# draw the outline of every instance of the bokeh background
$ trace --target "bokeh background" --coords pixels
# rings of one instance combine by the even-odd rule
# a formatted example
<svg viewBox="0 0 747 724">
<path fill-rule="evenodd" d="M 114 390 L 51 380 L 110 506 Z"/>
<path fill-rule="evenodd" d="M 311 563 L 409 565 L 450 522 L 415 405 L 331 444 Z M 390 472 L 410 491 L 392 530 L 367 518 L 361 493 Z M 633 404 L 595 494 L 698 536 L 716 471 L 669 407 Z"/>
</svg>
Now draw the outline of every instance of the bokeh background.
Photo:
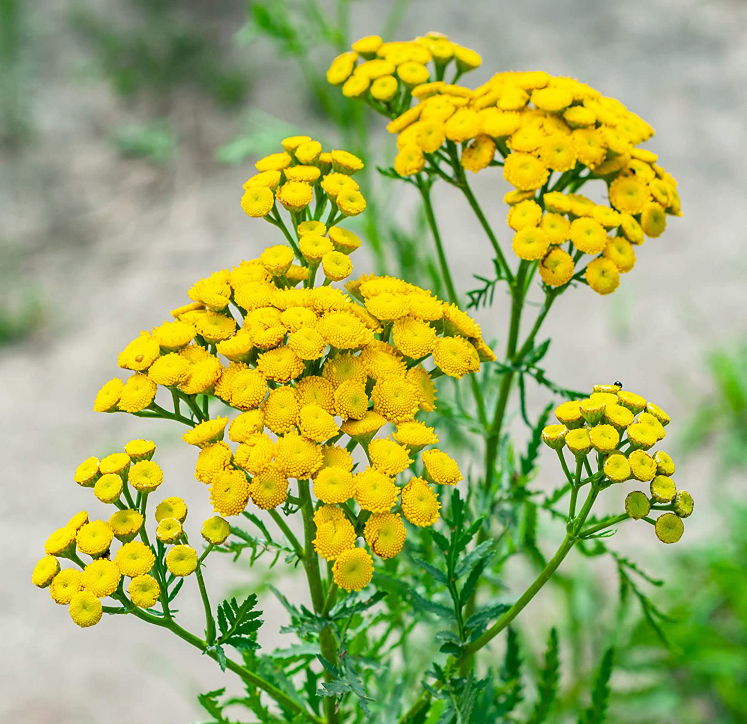
<svg viewBox="0 0 747 724">
<path fill-rule="evenodd" d="M 371 242 L 356 261 L 359 272 L 376 265 L 435 288 L 431 244 L 411 196 L 376 176 L 375 165 L 389 165 L 394 151 L 381 120 L 342 100 L 320 80 L 331 58 L 358 36 L 376 33 L 405 39 L 435 29 L 480 52 L 485 62 L 466 82 L 477 85 L 499 69 L 541 69 L 582 79 L 646 118 L 658 132 L 649 146 L 678 180 L 684 216 L 640 250 L 638 266 L 611 298 L 599 298 L 584 286 L 560 299 L 545 330 L 555 338 L 544 363 L 550 377 L 576 390 L 614 378 L 654 399 L 672 415 L 669 449 L 678 461 L 677 483 L 695 495 L 696 511 L 679 546 L 663 548 L 647 528 L 623 531 L 611 545 L 668 582 L 651 597 L 674 618 L 665 624 L 673 648 L 660 647 L 643 621 L 618 642 L 622 671 L 614 675 L 610 722 L 747 722 L 747 619 L 745 470 L 747 465 L 747 272 L 744 149 L 747 144 L 747 7 L 745 0 L 637 0 L 601 2 L 529 0 L 521 3 L 432 0 L 272 0 L 268 2 L 135 0 L 0 0 L 0 339 L 3 585 L 0 594 L 3 691 L 0 720 L 37 724 L 129 724 L 204 721 L 194 695 L 225 684 L 219 669 L 162 632 L 117 616 L 83 632 L 29 580 L 47 534 L 92 499 L 71 477 L 81 459 L 118 449 L 127 438 L 145 436 L 157 441 L 167 478 L 190 503 L 195 517 L 207 512 L 204 491 L 192 478 L 193 459 L 169 425 L 91 412 L 95 391 L 116 373 L 116 354 L 132 336 L 163 321 L 197 278 L 255 255 L 276 237 L 271 226 L 247 219 L 237 201 L 255 160 L 298 131 L 363 154 L 369 174 L 362 183 L 373 207 L 356 229 Z M 561 610 L 548 590 L 533 602 L 525 619 L 559 625 L 575 661 L 593 665 L 605 634 L 595 631 L 616 591 L 616 578 L 607 566 L 575 556 L 563 570 L 576 586 Z M 489 247 L 461 198 L 440 190 L 436 206 L 458 288 L 463 295 L 491 265 Z M 478 195 L 507 244 L 501 175 L 485 172 L 474 182 Z M 214 590 L 263 585 L 262 575 L 213 563 L 209 573 Z M 498 293 L 492 308 L 480 311 L 486 337 L 504 321 L 507 301 Z M 268 605 L 263 642 L 275 646 L 283 615 Z M 589 683 L 580 674 L 564 682 L 567 692 Z M 546 405 L 546 392 L 531 392 L 534 411 Z M 575 721 L 571 693 L 562 721 Z M 537 485 L 551 484 L 553 471 L 548 464 Z M 280 588 L 293 593 L 295 580 L 280 576 Z M 539 540 L 544 548 L 555 542 L 552 529 Z"/>
</svg>

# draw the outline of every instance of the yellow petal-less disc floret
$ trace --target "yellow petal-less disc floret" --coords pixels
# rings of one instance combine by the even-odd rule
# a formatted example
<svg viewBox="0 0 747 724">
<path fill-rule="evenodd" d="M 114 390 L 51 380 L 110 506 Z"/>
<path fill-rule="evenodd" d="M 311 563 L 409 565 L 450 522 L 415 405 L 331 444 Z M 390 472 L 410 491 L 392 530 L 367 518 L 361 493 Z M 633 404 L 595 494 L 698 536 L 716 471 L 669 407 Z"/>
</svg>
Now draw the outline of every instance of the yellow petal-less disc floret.
<svg viewBox="0 0 747 724">
<path fill-rule="evenodd" d="M 408 447 L 411 451 L 416 452 L 421 448 L 428 445 L 437 444 L 439 440 L 432 427 L 427 427 L 424 423 L 417 421 L 399 423 L 395 432 L 392 436 L 394 440 Z"/>
<path fill-rule="evenodd" d="M 423 478 L 413 478 L 402 490 L 402 512 L 409 522 L 420 527 L 427 527 L 433 525 L 440 516 L 439 512 L 441 505 L 438 500 L 438 496 Z"/>
<path fill-rule="evenodd" d="M 250 495 L 250 488 L 249 483 L 244 472 L 234 469 L 226 469 L 217 475 L 212 484 L 210 496 L 214 511 L 223 516 L 231 516 L 240 514 L 246 508 Z"/>
<path fill-rule="evenodd" d="M 98 458 L 94 457 L 89 457 L 80 464 L 75 471 L 74 478 L 75 482 L 84 487 L 93 487 L 100 474 L 99 466 L 100 462 Z"/>
<path fill-rule="evenodd" d="M 125 384 L 118 378 L 114 378 L 104 384 L 97 394 L 94 403 L 93 408 L 95 412 L 107 412 L 115 410 L 120 399 Z"/>
<path fill-rule="evenodd" d="M 71 618 L 75 624 L 83 628 L 89 627 L 98 623 L 102 616 L 103 608 L 99 599 L 91 592 L 85 590 L 77 593 L 72 597 L 69 607 L 69 611 Z"/>
<path fill-rule="evenodd" d="M 110 547 L 113 537 L 113 531 L 111 525 L 107 522 L 99 520 L 87 523 L 78 530 L 76 537 L 77 548 L 81 552 L 94 557 L 97 557 L 105 553 Z"/>
<path fill-rule="evenodd" d="M 198 557 L 196 551 L 191 546 L 182 544 L 173 547 L 167 554 L 165 559 L 166 567 L 172 575 L 180 577 L 185 577 L 191 574 L 197 569 L 198 563 Z"/>
<path fill-rule="evenodd" d="M 397 555 L 403 548 L 406 538 L 406 531 L 400 515 L 391 513 L 373 514 L 368 520 L 364 528 L 364 538 L 373 552 L 382 559 L 388 559 Z"/>
<path fill-rule="evenodd" d="M 32 584 L 40 588 L 47 588 L 60 570 L 59 562 L 56 557 L 50 555 L 46 555 L 38 561 L 33 570 L 32 575 Z"/>
<path fill-rule="evenodd" d="M 105 559 L 98 559 L 87 565 L 84 570 L 83 575 L 83 583 L 85 590 L 89 591 L 98 598 L 101 598 L 112 595 L 117 589 L 121 578 L 121 574 L 117 566 L 113 561 Z"/>
<path fill-rule="evenodd" d="M 621 453 L 613 453 L 606 458 L 604 464 L 603 469 L 606 476 L 613 482 L 618 483 L 623 482 L 629 478 L 631 474 L 631 468 L 628 459 Z"/>
<path fill-rule="evenodd" d="M 122 575 L 134 577 L 146 574 L 152 569 L 155 562 L 155 556 L 152 549 L 144 543 L 140 541 L 132 541 L 123 545 L 117 552 L 115 562 Z"/>
<path fill-rule="evenodd" d="M 604 453 L 608 453 L 615 449 L 619 441 L 619 434 L 613 426 L 604 424 L 593 426 L 589 432 L 590 440 L 593 448 L 599 452 Z"/>
<path fill-rule="evenodd" d="M 329 504 L 336 504 L 346 502 L 352 498 L 354 494 L 355 488 L 353 477 L 350 471 L 343 468 L 329 466 L 321 469 L 315 476 L 313 490 L 316 497 L 323 502 Z"/>
<path fill-rule="evenodd" d="M 119 499 L 123 489 L 123 479 L 118 475 L 110 473 L 99 478 L 94 486 L 94 494 L 101 502 L 109 504 L 113 503 Z"/>
<path fill-rule="evenodd" d="M 99 465 L 100 474 L 117 473 L 123 473 L 129 466 L 131 461 L 129 456 L 125 453 L 114 453 L 102 459 Z"/>
<path fill-rule="evenodd" d="M 313 541 L 314 547 L 319 556 L 331 561 L 336 559 L 346 550 L 353 548 L 357 537 L 353 525 L 344 517 L 340 519 L 330 521 L 317 526 L 316 536 Z"/>
<path fill-rule="evenodd" d="M 657 472 L 657 467 L 655 462 L 652 457 L 642 450 L 635 450 L 629 454 L 628 459 L 630 466 L 632 475 L 638 480 L 645 482 L 652 480 Z"/>
<path fill-rule="evenodd" d="M 560 287 L 567 283 L 572 279 L 574 271 L 574 261 L 570 254 L 560 248 L 554 247 L 545 255 L 539 265 L 538 270 L 542 279 L 547 286 Z"/>
<path fill-rule="evenodd" d="M 167 518 L 174 518 L 181 522 L 185 520 L 188 512 L 186 503 L 181 497 L 170 497 L 161 501 L 157 506 L 155 512 L 155 519 L 159 522 Z"/>
<path fill-rule="evenodd" d="M 618 267 L 611 260 L 604 258 L 597 258 L 590 262 L 586 268 L 585 277 L 590 287 L 595 291 L 601 295 L 609 294 L 615 291 L 619 285 L 620 280 Z"/>
<path fill-rule="evenodd" d="M 122 542 L 130 542 L 140 530 L 144 522 L 143 516 L 138 510 L 130 509 L 124 509 L 116 512 L 110 517 L 109 522 L 115 537 Z"/>
<path fill-rule="evenodd" d="M 675 465 L 671 457 L 666 452 L 659 450 L 652 456 L 657 466 L 657 472 L 662 475 L 671 476 L 675 473 Z"/>
<path fill-rule="evenodd" d="M 414 384 L 406 379 L 392 377 L 379 380 L 374 387 L 371 394 L 375 412 L 381 415 L 387 420 L 394 423 L 398 423 L 413 420 L 419 405 L 419 393 Z"/>
<path fill-rule="evenodd" d="M 389 512 L 397 502 L 399 491 L 391 478 L 378 470 L 372 468 L 368 468 L 354 476 L 355 488 L 354 497 L 361 509 L 376 513 Z"/>
<path fill-rule="evenodd" d="M 411 465 L 413 461 L 409 456 L 409 450 L 405 447 L 387 438 L 371 441 L 368 447 L 368 456 L 373 467 L 386 475 L 394 477 L 405 470 Z"/>
<path fill-rule="evenodd" d="M 650 503 L 646 495 L 641 491 L 633 491 L 626 496 L 625 503 L 625 508 L 626 512 L 632 519 L 637 520 L 641 519 L 647 516 L 650 511 Z"/>
<path fill-rule="evenodd" d="M 365 587 L 370 582 L 373 572 L 373 562 L 369 554 L 362 548 L 352 548 L 342 552 L 335 561 L 333 568 L 333 579 L 338 586 L 348 591 L 358 591 Z"/>
<path fill-rule="evenodd" d="M 332 415 L 321 407 L 314 404 L 302 406 L 299 412 L 299 420 L 298 424 L 301 434 L 310 440 L 321 443 L 335 436 L 340 431 Z"/>
<path fill-rule="evenodd" d="M 668 544 L 678 542 L 682 536 L 684 531 L 684 526 L 680 517 L 673 513 L 665 513 L 656 520 L 655 527 L 655 532 L 658 538 L 663 542 Z"/>
<path fill-rule="evenodd" d="M 157 391 L 157 384 L 150 379 L 146 374 L 135 374 L 128 379 L 124 386 L 117 407 L 122 411 L 132 413 L 138 412 L 148 407 L 154 399 Z"/>
<path fill-rule="evenodd" d="M 456 485 L 463 477 L 455 460 L 445 453 L 436 449 L 432 449 L 423 452 L 421 458 L 427 472 L 428 478 L 437 484 L 444 485 Z"/>
<path fill-rule="evenodd" d="M 199 424 L 193 429 L 182 435 L 182 439 L 187 443 L 202 448 L 212 444 L 223 439 L 224 431 L 228 421 L 228 417 L 218 417 Z"/>
<path fill-rule="evenodd" d="M 156 529 L 156 536 L 158 540 L 165 544 L 171 544 L 177 541 L 181 536 L 183 532 L 183 528 L 181 522 L 175 518 L 163 518 L 159 523 Z"/>
<path fill-rule="evenodd" d="M 651 496 L 659 503 L 669 503 L 674 499 L 677 492 L 676 487 L 672 479 L 664 475 L 656 475 L 651 482 L 650 487 Z"/>
<path fill-rule="evenodd" d="M 128 442 L 124 447 L 124 451 L 130 458 L 133 463 L 139 462 L 142 460 L 150 460 L 155 452 L 157 446 L 152 441 L 141 439 L 136 439 Z"/>
<path fill-rule="evenodd" d="M 209 544 L 216 545 L 221 545 L 226 541 L 230 534 L 230 524 L 226 520 L 219 516 L 214 516 L 204 521 L 201 530 L 201 535 Z"/>
<path fill-rule="evenodd" d="M 138 491 L 144 493 L 149 493 L 155 490 L 163 481 L 163 471 L 154 461 L 143 460 L 132 465 L 129 474 L 129 482 Z"/>
<path fill-rule="evenodd" d="M 133 577 L 129 584 L 128 591 L 131 600 L 134 605 L 140 608 L 151 608 L 158 601 L 160 594 L 160 588 L 156 579 L 149 575 L 146 574 Z"/>
<path fill-rule="evenodd" d="M 58 529 L 49 536 L 45 544 L 45 553 L 52 555 L 64 555 L 75 550 L 76 536 L 76 530 L 67 526 L 62 528 Z"/>
<path fill-rule="evenodd" d="M 437 367 L 448 376 L 459 379 L 468 373 L 477 371 L 479 367 L 479 358 L 474 346 L 462 337 L 440 337 L 434 342 L 433 353 L 433 358 Z"/>
<path fill-rule="evenodd" d="M 248 216 L 255 218 L 260 218 L 266 216 L 273 208 L 275 200 L 272 188 L 258 185 L 253 185 L 246 189 L 241 199 L 240 203 L 241 207 Z"/>
<path fill-rule="evenodd" d="M 568 448 L 576 457 L 584 457 L 588 454 L 592 447 L 589 432 L 586 428 L 571 429 L 566 435 L 565 441 Z"/>
<path fill-rule="evenodd" d="M 322 456 L 321 447 L 305 437 L 297 433 L 289 433 L 279 439 L 275 446 L 275 460 L 280 470 L 289 478 L 295 478 L 301 480 L 309 478 L 322 466 Z M 324 413 L 331 420 L 329 413 Z"/>
<path fill-rule="evenodd" d="M 278 506 L 286 501 L 288 493 L 288 482 L 287 477 L 279 468 L 276 464 L 272 464 L 263 469 L 253 480 L 250 490 L 252 500 L 260 509 L 267 510 Z"/>
<path fill-rule="evenodd" d="M 76 569 L 69 568 L 61 571 L 54 577 L 49 587 L 51 598 L 57 603 L 61 605 L 68 605 L 75 594 L 81 591 L 83 587 L 83 573 Z"/>
</svg>

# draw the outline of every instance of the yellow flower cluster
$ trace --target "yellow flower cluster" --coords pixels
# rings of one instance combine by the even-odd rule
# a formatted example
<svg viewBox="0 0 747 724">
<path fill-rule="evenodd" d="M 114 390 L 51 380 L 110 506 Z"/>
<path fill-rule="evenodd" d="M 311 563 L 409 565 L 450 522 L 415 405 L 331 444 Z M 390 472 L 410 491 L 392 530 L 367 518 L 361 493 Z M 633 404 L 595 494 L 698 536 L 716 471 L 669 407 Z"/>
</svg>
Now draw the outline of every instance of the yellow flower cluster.
<svg viewBox="0 0 747 724">
<path fill-rule="evenodd" d="M 595 385 L 589 398 L 565 402 L 556 408 L 555 413 L 559 423 L 545 427 L 542 433 L 543 441 L 550 447 L 560 452 L 566 447 L 575 457 L 579 467 L 589 465 L 588 456 L 596 457 L 597 473 L 610 484 L 633 480 L 649 483 L 650 495 L 640 491 L 631 492 L 626 498 L 625 507 L 627 514 L 634 519 L 646 519 L 655 504 L 657 510 L 666 510 L 655 522 L 655 531 L 658 538 L 665 543 L 676 543 L 685 531 L 682 520 L 693 512 L 693 498 L 686 490 L 677 490 L 672 478 L 676 468 L 672 459 L 665 451 L 650 452 L 665 436 L 665 427 L 671 420 L 662 409 L 642 397 L 615 385 Z"/>
<path fill-rule="evenodd" d="M 121 353 L 119 362 L 153 385 L 137 406 L 123 405 L 107 383 L 97 397 L 95 410 L 124 410 L 154 416 L 165 411 L 153 402 L 157 385 L 166 387 L 193 412 L 197 424 L 183 436 L 185 441 L 200 448 L 194 475 L 208 486 L 215 511 L 224 516 L 239 515 L 250 502 L 261 509 L 277 508 L 288 500 L 289 480 L 309 481 L 317 502 L 315 547 L 320 556 L 335 563 L 334 576 L 339 586 L 351 591 L 366 585 L 372 574 L 372 557 L 355 543 L 361 535 L 373 553 L 387 559 L 401 550 L 406 536 L 402 516 L 416 526 L 431 526 L 439 517 L 438 493 L 432 485 L 455 485 L 462 477 L 455 460 L 434 448 L 421 454 L 421 476 L 398 480 L 416 461 L 421 450 L 438 442 L 436 434 L 415 416 L 436 409 L 434 378 L 442 374 L 457 378 L 478 370 L 482 360 L 496 359 L 473 320 L 454 305 L 446 304 L 424 289 L 395 278 L 364 275 L 339 288 L 334 286 L 353 272 L 349 256 L 361 243 L 355 234 L 336 225 L 336 211 L 328 225 L 311 216 L 309 209 L 293 214 L 295 239 L 265 249 L 259 257 L 201 279 L 188 292 L 194 302 L 173 311 L 173 320 L 138 338 Z M 285 139 L 288 172 L 311 141 Z M 359 444 L 366 453 L 370 466 L 358 469 L 350 452 Z M 238 414 L 232 417 L 208 414 L 213 401 Z M 313 284 L 320 268 L 326 278 L 320 287 Z M 333 177 L 350 178 L 335 172 L 321 179 L 322 186 Z M 345 158 L 344 152 L 332 152 L 332 163 Z M 169 540 L 173 530 L 164 525 L 163 540 Z M 283 224 L 279 216 L 270 223 Z"/>
<path fill-rule="evenodd" d="M 433 79 L 441 79 L 452 60 L 458 74 L 477 68 L 482 62 L 480 56 L 473 50 L 459 46 L 440 33 L 433 32 L 412 41 L 402 42 L 385 42 L 378 36 L 364 37 L 352 44 L 350 52 L 343 53 L 334 59 L 327 73 L 327 79 L 330 84 L 341 87 L 343 95 L 350 98 L 363 98 L 389 111 L 400 108 L 403 102 L 409 103 L 411 90 Z M 433 73 L 428 67 L 429 63 L 433 63 Z"/>
<path fill-rule="evenodd" d="M 509 206 L 508 224 L 514 231 L 513 250 L 520 259 L 538 262 L 541 279 L 550 287 L 560 287 L 582 277 L 598 294 L 609 294 L 619 286 L 620 275 L 633 269 L 636 259 L 634 247 L 643 243 L 646 236 L 657 237 L 665 231 L 667 214 L 681 215 L 676 180 L 656 163 L 657 155 L 638 146 L 653 136 L 653 128 L 619 102 L 574 79 L 552 76 L 540 71 L 499 73 L 474 90 L 455 84 L 461 69 L 456 51 L 457 77 L 449 85 L 440 78 L 408 88 L 407 102 L 387 128 L 397 135 L 398 154 L 393 168 L 404 177 L 437 167 L 442 159 L 450 157 L 475 174 L 488 166 L 503 166 L 503 177 L 516 189 L 504 197 Z M 355 76 L 366 77 L 368 64 L 385 64 L 389 45 L 419 48 L 423 44 L 452 44 L 447 39 L 427 37 L 408 43 L 388 43 L 375 51 L 382 57 L 357 66 L 345 84 L 360 85 Z M 573 191 L 594 178 L 605 182 L 609 205 L 599 204 Z M 347 53 L 333 62 L 330 82 L 339 81 L 342 65 L 355 66 Z M 594 257 L 580 272 L 574 270 L 584 254 Z M 368 46 L 372 39 L 366 38 L 358 42 Z M 440 62 L 431 50 L 437 69 Z"/>
<path fill-rule="evenodd" d="M 48 588 L 55 603 L 68 605 L 71 619 L 81 627 L 93 626 L 100 621 L 103 611 L 102 598 L 110 597 L 143 608 L 151 608 L 159 600 L 161 589 L 158 579 L 160 572 L 150 575 L 154 567 L 158 568 L 157 553 L 150 543 L 145 530 L 145 500 L 163 481 L 162 469 L 151 460 L 156 446 L 148 440 L 134 440 L 125 445 L 124 452 L 111 454 L 101 459 L 91 457 L 82 462 L 75 471 L 74 481 L 83 487 L 92 488 L 94 494 L 101 502 L 113 505 L 117 510 L 106 520 L 90 520 L 87 511 L 80 511 L 64 526 L 51 534 L 45 544 L 45 555 L 36 565 L 32 574 L 32 583 L 40 588 Z M 194 572 L 198 564 L 197 552 L 188 544 L 182 526 L 187 516 L 187 506 L 181 498 L 171 497 L 161 501 L 155 509 L 156 535 L 163 544 L 174 545 L 164 557 L 165 568 L 174 576 L 186 576 Z M 203 538 L 211 545 L 223 544 L 230 534 L 228 522 L 216 516 L 205 521 L 202 530 Z M 79 568 L 61 568 L 59 559 L 71 559 Z M 113 556 L 111 547 L 115 538 L 121 545 Z M 125 595 L 123 580 L 126 576 L 131 579 Z M 81 555 L 92 559 L 87 564 L 81 559 Z"/>
<path fill-rule="evenodd" d="M 245 183 L 241 206 L 250 217 L 272 217 L 277 214 L 277 203 L 293 214 L 300 214 L 310 205 L 316 196 L 316 211 L 321 211 L 328 200 L 342 217 L 355 216 L 365 210 L 366 202 L 352 176 L 363 168 L 363 162 L 351 153 L 341 150 L 323 151 L 320 143 L 308 136 L 295 136 L 284 139 L 282 152 L 275 153 L 259 160 L 255 165 L 258 172 Z"/>
</svg>

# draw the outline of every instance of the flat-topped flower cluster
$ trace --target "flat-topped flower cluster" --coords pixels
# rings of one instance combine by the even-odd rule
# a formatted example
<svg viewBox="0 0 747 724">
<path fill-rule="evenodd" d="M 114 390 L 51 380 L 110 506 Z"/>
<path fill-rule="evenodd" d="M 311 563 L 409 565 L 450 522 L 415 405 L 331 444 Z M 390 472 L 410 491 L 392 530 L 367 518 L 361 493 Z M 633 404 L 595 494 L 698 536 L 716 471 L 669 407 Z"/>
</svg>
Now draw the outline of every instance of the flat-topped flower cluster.
<svg viewBox="0 0 747 724">
<path fill-rule="evenodd" d="M 648 237 L 658 237 L 665 231 L 667 214 L 682 215 L 676 180 L 658 164 L 656 154 L 639 146 L 655 134 L 650 125 L 619 102 L 574 79 L 553 76 L 541 71 L 498 73 L 475 90 L 456 83 L 463 73 L 481 65 L 480 56 L 453 43 L 441 34 L 431 33 L 412 41 L 388 43 L 373 35 L 353 43 L 353 51 L 336 58 L 329 70 L 328 81 L 342 85 L 343 93 L 362 99 L 391 120 L 386 129 L 397 136 L 398 154 L 393 167 L 402 177 L 437 171 L 442 163 L 459 165 L 475 174 L 491 166 L 502 166 L 504 178 L 515 188 L 504 199 L 509 206 L 508 225 L 514 230 L 513 251 L 522 260 L 537 262 L 543 283 L 559 288 L 581 277 L 599 294 L 609 294 L 618 287 L 621 275 L 631 270 L 636 262 L 635 248 Z M 576 191 L 587 181 L 601 180 L 608 203 L 598 203 Z M 396 74 L 406 89 L 384 99 L 377 89 Z M 453 60 L 455 71 L 451 84 L 444 81 L 445 72 Z M 584 255 L 594 257 L 579 271 L 575 269 Z"/>
</svg>

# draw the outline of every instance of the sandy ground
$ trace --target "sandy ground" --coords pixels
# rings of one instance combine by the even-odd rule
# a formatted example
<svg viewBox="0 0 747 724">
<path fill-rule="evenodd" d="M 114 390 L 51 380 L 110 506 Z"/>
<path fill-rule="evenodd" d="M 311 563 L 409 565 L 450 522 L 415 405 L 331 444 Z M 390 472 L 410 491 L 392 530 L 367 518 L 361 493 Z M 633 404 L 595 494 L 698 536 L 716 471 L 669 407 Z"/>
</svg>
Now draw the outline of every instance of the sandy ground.
<svg viewBox="0 0 747 724">
<path fill-rule="evenodd" d="M 117 616 L 86 632 L 73 627 L 64 609 L 30 586 L 29 575 L 47 533 L 84 505 L 95 511 L 89 492 L 75 487 L 71 473 L 83 458 L 117 449 L 131 437 L 148 436 L 156 441 L 170 490 L 189 499 L 194 522 L 207 510 L 204 492 L 192 477 L 194 454 L 184 450 L 172 427 L 119 415 L 101 417 L 90 411 L 96 389 L 116 373 L 116 355 L 127 340 L 164 319 L 168 309 L 185 301 L 188 285 L 208 272 L 252 256 L 275 238 L 270 226 L 248 220 L 238 205 L 238 192 L 251 167 L 221 167 L 212 160 L 213 149 L 236 134 L 240 119 L 218 113 L 210 103 L 187 93 L 174 96 L 172 114 L 182 141 L 177 163 L 165 170 L 118 158 L 107 138 L 110 128 L 140 113 L 114 97 L 103 80 L 77 81 L 75 71 L 86 53 L 76 40 L 55 32 L 65 15 L 56 3 L 43 2 L 34 9 L 38 73 L 31 98 L 38 138 L 26 151 L 2 156 L 0 208 L 4 249 L 20 254 L 22 280 L 41 292 L 47 316 L 41 329 L 31 339 L 0 351 L 3 433 L 0 439 L 5 494 L 0 505 L 4 584 L 0 592 L 3 690 L 0 719 L 28 724 L 151 723 L 174 724 L 199 718 L 193 692 L 225 685 L 218 668 L 166 634 Z M 657 400 L 677 421 L 706 383 L 703 362 L 707 349 L 745 332 L 747 258 L 740 244 L 747 221 L 742 150 L 747 144 L 747 4 L 735 1 L 653 0 L 595 3 L 574 2 L 458 3 L 416 1 L 407 14 L 402 38 L 430 29 L 447 29 L 457 40 L 480 50 L 486 62 L 472 82 L 481 82 L 494 69 L 543 69 L 580 78 L 644 115 L 658 131 L 652 147 L 679 181 L 685 218 L 672 221 L 663 239 L 648 241 L 639 254 L 639 264 L 612 298 L 602 299 L 583 288 L 561 298 L 547 325 L 555 340 L 546 361 L 553 378 L 577 388 L 616 378 Z M 459 289 L 472 288 L 471 274 L 483 272 L 490 248 L 464 204 L 447 192 L 438 194 L 438 212 Z M 292 66 L 266 50 L 254 56 L 255 91 L 250 104 L 292 123 L 305 113 Z M 474 185 L 506 243 L 508 236 L 500 200 L 505 188 L 498 174 L 483 173 Z M 708 507 L 707 455 L 681 465 L 679 482 L 694 493 L 702 511 Z M 252 579 L 244 572 L 211 565 L 208 576 L 216 595 Z M 699 539 L 718 526 L 718 516 L 703 514 L 688 521 L 688 539 Z M 371 4 L 355 4 L 356 31 L 363 35 L 377 27 Z M 498 297 L 495 309 L 481 316 L 487 329 L 502 330 L 506 301 Z M 643 558 L 654 550 L 653 536 L 626 535 L 619 545 L 635 542 Z M 262 636 L 275 644 L 280 614 L 272 606 Z M 197 607 L 183 604 L 186 619 L 198 630 Z M 415 200 L 406 196 L 398 212 L 405 217 Z M 676 422 L 671 447 L 677 449 Z"/>
</svg>

